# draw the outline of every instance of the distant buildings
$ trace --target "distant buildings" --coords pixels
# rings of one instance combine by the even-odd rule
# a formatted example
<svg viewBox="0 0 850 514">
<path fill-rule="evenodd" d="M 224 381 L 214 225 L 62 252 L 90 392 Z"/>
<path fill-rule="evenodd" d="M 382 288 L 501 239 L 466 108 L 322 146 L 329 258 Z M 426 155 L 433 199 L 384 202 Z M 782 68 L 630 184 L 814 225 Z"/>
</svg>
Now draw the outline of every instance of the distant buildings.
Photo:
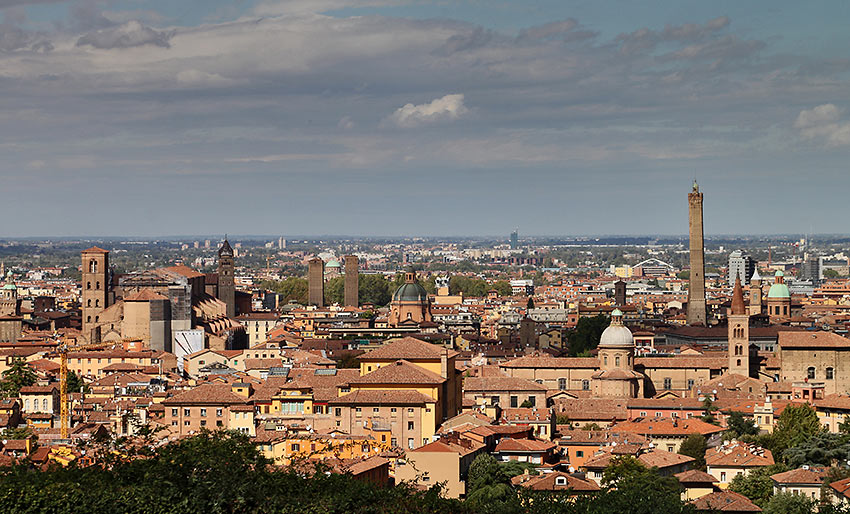
<svg viewBox="0 0 850 514">
<path fill-rule="evenodd" d="M 517 249 L 518 247 L 518 231 L 516 230 L 510 233 L 510 248 L 513 249 Z"/>
<path fill-rule="evenodd" d="M 727 281 L 730 286 L 734 286 L 736 278 L 740 279 L 742 285 L 748 285 L 756 269 L 755 263 L 751 257 L 745 254 L 741 250 L 737 250 L 730 253 L 728 261 L 728 274 Z"/>
</svg>

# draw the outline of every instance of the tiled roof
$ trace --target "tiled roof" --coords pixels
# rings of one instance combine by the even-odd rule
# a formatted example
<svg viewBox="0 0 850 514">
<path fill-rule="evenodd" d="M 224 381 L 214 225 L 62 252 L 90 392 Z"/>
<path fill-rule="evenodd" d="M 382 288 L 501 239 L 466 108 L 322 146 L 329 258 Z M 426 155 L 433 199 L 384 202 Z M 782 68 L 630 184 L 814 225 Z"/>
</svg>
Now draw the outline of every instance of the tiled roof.
<svg viewBox="0 0 850 514">
<path fill-rule="evenodd" d="M 656 449 L 655 450 L 644 452 L 637 455 L 637 459 L 647 467 L 657 467 L 661 469 L 672 467 L 689 463 L 695 461 L 692 457 Z M 613 451 L 615 447 L 608 447 L 606 452 L 600 455 L 593 457 L 585 462 L 583 467 L 587 469 L 603 469 L 608 466 L 616 455 Z"/>
<path fill-rule="evenodd" d="M 567 415 L 572 421 L 599 421 L 624 420 L 629 418 L 626 399 L 590 398 L 580 398 L 578 399 L 556 399 L 555 406 L 556 413 Z"/>
<path fill-rule="evenodd" d="M 696 483 L 700 484 L 709 483 L 714 483 L 717 481 L 715 477 L 705 472 L 698 470 L 689 470 L 673 475 L 683 484 L 689 484 Z"/>
<path fill-rule="evenodd" d="M 146 288 L 139 291 L 124 298 L 124 302 L 131 301 L 140 301 L 163 300 L 168 300 L 168 298 L 148 288 Z"/>
<path fill-rule="evenodd" d="M 832 332 L 826 332 L 820 331 L 814 332 L 810 331 L 800 332 L 783 332 L 779 332 L 779 337 L 778 342 L 781 349 L 827 348 L 843 348 L 850 349 L 850 340 Z"/>
<path fill-rule="evenodd" d="M 669 418 L 653 419 L 648 418 L 644 419 L 639 419 L 617 423 L 613 428 L 613 430 L 624 432 L 630 432 L 642 434 L 650 436 L 655 435 L 678 435 L 683 436 L 694 433 L 698 433 L 706 435 L 722 432 L 726 429 L 702 421 L 695 418 L 674 420 Z"/>
<path fill-rule="evenodd" d="M 82 251 L 81 253 L 109 253 L 108 251 L 99 247 L 95 246 L 94 246 L 90 248 Z"/>
<path fill-rule="evenodd" d="M 399 360 L 395 362 L 381 367 L 361 377 L 351 380 L 351 385 L 358 384 L 429 384 L 434 385 L 444 383 L 446 379 L 417 365 L 411 363 L 405 360 Z"/>
<path fill-rule="evenodd" d="M 583 480 L 563 472 L 555 472 L 536 475 L 525 474 L 516 476 L 511 479 L 512 484 L 539 491 L 558 491 L 591 492 L 597 491 L 601 488 L 594 482 L 589 480 Z M 559 477 L 564 483 L 559 485 Z"/>
<path fill-rule="evenodd" d="M 164 270 L 181 275 L 187 278 L 195 278 L 205 276 L 201 273 L 187 266 L 183 265 L 176 265 L 178 266 L 165 267 Z"/>
<path fill-rule="evenodd" d="M 359 357 L 360 361 L 367 360 L 396 360 L 400 359 L 413 360 L 423 359 L 432 360 L 440 359 L 446 350 L 444 347 L 428 343 L 412 337 L 406 337 L 398 339 L 391 340 L 383 346 L 374 350 L 367 352 Z M 450 358 L 458 355 L 458 351 L 448 350 L 448 357 Z"/>
<path fill-rule="evenodd" d="M 556 447 L 555 443 L 548 441 L 525 439 L 502 438 L 495 448 L 494 452 L 547 452 L 552 450 Z"/>
<path fill-rule="evenodd" d="M 675 368 L 720 369 L 728 366 L 728 359 L 724 357 L 686 356 L 672 356 L 670 357 L 641 357 L 635 358 L 635 365 L 647 368 Z"/>
<path fill-rule="evenodd" d="M 841 480 L 835 481 L 830 483 L 830 487 L 838 494 L 846 498 L 850 498 L 850 477 Z"/>
<path fill-rule="evenodd" d="M 435 400 L 417 391 L 407 390 L 358 390 L 336 398 L 331 399 L 328 403 L 336 405 L 341 404 L 380 405 L 384 404 L 389 405 L 393 404 L 400 405 L 423 405 L 427 403 L 435 403 Z"/>
<path fill-rule="evenodd" d="M 513 422 L 538 421 L 549 422 L 551 419 L 551 413 L 549 409 L 527 408 L 510 408 L 502 410 L 500 420 L 508 423 Z"/>
<path fill-rule="evenodd" d="M 712 493 L 701 497 L 691 502 L 698 512 L 760 512 L 763 510 L 753 503 L 746 497 L 740 494 L 727 490 Z"/>
<path fill-rule="evenodd" d="M 267 369 L 271 367 L 281 367 L 283 364 L 281 358 L 268 358 L 264 359 L 245 359 L 244 363 L 246 370 L 263 370 Z"/>
<path fill-rule="evenodd" d="M 456 442 L 452 441 L 447 438 L 443 438 L 410 451 L 407 453 L 456 453 L 462 456 L 477 451 L 485 446 L 480 443 L 466 439 L 461 439 Z"/>
<path fill-rule="evenodd" d="M 24 386 L 20 388 L 20 394 L 50 394 L 54 391 L 58 390 L 58 386 L 55 384 L 44 386 L 38 386 L 34 385 L 30 386 Z"/>
<path fill-rule="evenodd" d="M 187 391 L 180 393 L 173 397 L 167 399 L 162 402 L 165 405 L 181 405 L 185 404 L 202 405 L 216 405 L 247 404 L 247 399 L 232 392 L 230 385 L 224 384 L 205 383 Z"/>
<path fill-rule="evenodd" d="M 505 377 L 467 377 L 463 379 L 463 390 L 473 392 L 522 391 L 536 391 L 543 392 L 548 391 L 546 387 L 529 380 L 519 378 Z"/>
<path fill-rule="evenodd" d="M 732 442 L 707 450 L 705 457 L 705 461 L 708 466 L 722 467 L 759 467 L 771 465 L 775 463 L 772 454 L 769 450 L 745 443 L 739 442 Z"/>
<path fill-rule="evenodd" d="M 827 473 L 827 468 L 798 468 L 792 470 L 771 475 L 771 479 L 778 484 L 794 484 L 817 485 L 821 485 Z"/>
<path fill-rule="evenodd" d="M 577 357 L 571 358 L 543 356 L 526 356 L 504 362 L 499 365 L 502 368 L 551 368 L 560 369 L 583 368 L 598 368 L 600 364 L 598 358 L 588 357 Z"/>
<path fill-rule="evenodd" d="M 686 410 L 704 409 L 703 402 L 696 398 L 638 398 L 627 400 L 628 409 L 638 409 L 642 408 L 651 409 Z"/>
<path fill-rule="evenodd" d="M 815 401 L 815 407 L 820 408 L 850 410 L 850 396 L 838 394 L 834 394 L 832 395 L 828 395 L 821 399 Z"/>
</svg>

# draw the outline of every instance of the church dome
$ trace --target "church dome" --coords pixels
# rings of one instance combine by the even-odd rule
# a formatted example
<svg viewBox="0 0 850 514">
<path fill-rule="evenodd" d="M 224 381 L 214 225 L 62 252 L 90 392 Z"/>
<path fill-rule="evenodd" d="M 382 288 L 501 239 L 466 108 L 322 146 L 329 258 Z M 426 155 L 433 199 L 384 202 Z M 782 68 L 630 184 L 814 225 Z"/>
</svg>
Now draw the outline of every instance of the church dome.
<svg viewBox="0 0 850 514">
<path fill-rule="evenodd" d="M 2 289 L 5 290 L 16 290 L 17 288 L 15 284 L 11 283 L 4 285 Z"/>
<path fill-rule="evenodd" d="M 393 295 L 393 301 L 410 302 L 423 302 L 427 301 L 427 291 L 419 283 L 409 283 L 409 282 L 400 286 Z"/>
<path fill-rule="evenodd" d="M 786 284 L 784 284 L 784 273 L 781 271 L 777 271 L 775 275 L 777 281 L 769 288 L 768 295 L 768 299 L 790 299 L 791 297 L 790 291 Z"/>
<path fill-rule="evenodd" d="M 335 260 L 331 260 L 326 264 L 326 268 L 339 268 L 341 267 L 339 262 Z"/>
<path fill-rule="evenodd" d="M 600 339 L 599 347 L 621 347 L 634 345 L 632 333 L 622 322 L 622 313 L 619 309 L 615 309 L 612 313 L 612 319 L 610 324 L 603 332 Z"/>
</svg>

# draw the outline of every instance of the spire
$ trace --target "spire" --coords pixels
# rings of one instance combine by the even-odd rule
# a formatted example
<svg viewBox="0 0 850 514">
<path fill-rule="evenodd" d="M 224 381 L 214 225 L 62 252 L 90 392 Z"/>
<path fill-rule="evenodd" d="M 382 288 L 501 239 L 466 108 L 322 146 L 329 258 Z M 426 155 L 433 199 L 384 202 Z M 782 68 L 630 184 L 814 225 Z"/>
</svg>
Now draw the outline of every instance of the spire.
<svg viewBox="0 0 850 514">
<path fill-rule="evenodd" d="M 693 192 L 695 193 L 699 192 L 699 187 L 696 179 L 695 177 L 693 184 Z"/>
<path fill-rule="evenodd" d="M 746 313 L 744 303 L 742 286 L 741 285 L 740 277 L 736 276 L 735 284 L 732 295 L 731 315 L 743 315 Z"/>
<path fill-rule="evenodd" d="M 227 236 L 225 234 L 225 238 L 221 247 L 218 253 L 220 257 L 222 254 L 226 254 L 230 256 L 233 256 L 233 250 L 229 243 L 227 239 Z"/>
</svg>

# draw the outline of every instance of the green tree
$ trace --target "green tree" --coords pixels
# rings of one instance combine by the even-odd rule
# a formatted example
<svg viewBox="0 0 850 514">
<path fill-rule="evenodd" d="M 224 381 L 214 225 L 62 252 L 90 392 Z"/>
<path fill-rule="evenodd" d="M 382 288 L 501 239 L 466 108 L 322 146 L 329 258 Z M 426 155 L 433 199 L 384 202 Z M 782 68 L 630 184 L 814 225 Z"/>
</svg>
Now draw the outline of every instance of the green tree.
<svg viewBox="0 0 850 514">
<path fill-rule="evenodd" d="M 575 329 L 568 334 L 569 356 L 576 356 L 583 352 L 591 350 L 597 347 L 602 333 L 609 324 L 611 320 L 605 315 L 601 314 L 593 317 L 582 317 L 578 321 Z"/>
<path fill-rule="evenodd" d="M 483 510 L 483 507 L 488 506 L 490 510 L 499 508 L 512 499 L 513 490 L 510 484 L 510 477 L 503 469 L 499 462 L 491 455 L 487 453 L 482 453 L 476 457 L 470 465 L 467 477 L 467 501 L 472 505 Z"/>
<path fill-rule="evenodd" d="M 666 514 L 692 512 L 692 506 L 681 503 L 679 484 L 674 477 L 661 477 L 656 468 L 647 468 L 635 458 L 630 456 L 619 456 L 613 458 L 610 465 L 603 471 L 603 489 L 596 497 L 577 500 L 574 511 L 565 510 L 561 512 L 602 513 L 662 513 Z"/>
<path fill-rule="evenodd" d="M 816 504 L 812 499 L 800 494 L 789 493 L 779 493 L 773 496 L 766 504 L 763 510 L 764 514 L 810 514 L 816 511 Z"/>
<path fill-rule="evenodd" d="M 337 362 L 337 368 L 359 368 L 360 364 L 355 352 L 346 352 L 341 354 L 339 359 Z"/>
<path fill-rule="evenodd" d="M 344 277 L 335 277 L 325 282 L 324 289 L 324 297 L 326 305 L 341 304 L 344 302 Z"/>
<path fill-rule="evenodd" d="M 832 269 L 825 269 L 824 271 L 823 269 L 823 274 L 824 278 L 830 279 L 837 278 L 840 276 L 838 272 L 836 270 Z"/>
<path fill-rule="evenodd" d="M 785 450 L 782 456 L 787 464 L 792 467 L 798 467 L 805 464 L 819 466 L 831 466 L 834 462 L 845 463 L 850 459 L 850 436 L 843 434 L 835 434 L 827 432 L 822 432 L 812 436 L 807 440 Z"/>
<path fill-rule="evenodd" d="M 495 289 L 499 295 L 504 297 L 512 295 L 512 289 L 508 281 L 500 280 L 502 281 L 496 281 L 491 284 L 488 290 L 491 289 Z"/>
<path fill-rule="evenodd" d="M 752 469 L 748 474 L 735 475 L 732 480 L 729 486 L 730 491 L 736 492 L 745 496 L 761 507 L 765 506 L 773 494 L 773 482 L 770 478 L 771 475 L 783 472 L 789 469 L 781 463 L 770 466 Z"/>
<path fill-rule="evenodd" d="M 17 397 L 21 388 L 35 384 L 37 377 L 35 373 L 26 361 L 21 358 L 14 358 L 7 370 L 2 373 L 2 380 L 0 380 L 0 392 L 6 397 Z"/>
<path fill-rule="evenodd" d="M 771 449 L 774 455 L 782 455 L 786 449 L 800 445 L 825 430 L 819 421 L 815 410 L 808 404 L 797 405 L 789 404 L 779 417 L 773 435 Z"/>
<path fill-rule="evenodd" d="M 396 289 L 391 282 L 386 279 L 381 275 L 371 274 L 361 274 L 359 277 L 359 295 L 361 304 L 371 304 L 377 306 L 384 306 L 390 303 L 392 296 Z"/>
<path fill-rule="evenodd" d="M 752 419 L 745 417 L 743 413 L 735 411 L 731 411 L 727 420 L 727 430 L 735 439 L 743 435 L 756 435 L 759 433 L 759 429 L 754 423 Z"/>
<path fill-rule="evenodd" d="M 690 276 L 690 271 L 688 270 L 684 270 L 682 271 L 681 271 L 676 275 L 678 279 L 683 280 L 688 280 Z"/>
<path fill-rule="evenodd" d="M 533 408 L 534 406 L 531 401 L 530 399 L 525 399 L 520 406 L 520 408 Z"/>
<path fill-rule="evenodd" d="M 84 380 L 77 375 L 73 370 L 68 370 L 67 379 L 67 390 L 70 392 L 81 392 L 86 394 L 90 393 L 90 387 L 86 384 Z"/>
<path fill-rule="evenodd" d="M 715 422 L 715 418 L 713 413 L 717 411 L 718 409 L 713 403 L 712 399 L 709 397 L 707 395 L 703 401 L 703 406 L 704 412 L 701 417 L 702 421 L 714 424 Z"/>
<path fill-rule="evenodd" d="M 692 433 L 682 443 L 678 452 L 679 454 L 688 456 L 695 459 L 693 466 L 696 469 L 704 470 L 706 465 L 705 459 L 705 455 L 707 447 L 705 437 L 698 433 Z"/>
<path fill-rule="evenodd" d="M 307 305 L 308 295 L 308 283 L 306 279 L 297 277 L 289 277 L 281 281 L 270 283 L 270 289 L 282 295 L 284 303 L 291 302 L 299 303 L 303 305 Z"/>
</svg>

